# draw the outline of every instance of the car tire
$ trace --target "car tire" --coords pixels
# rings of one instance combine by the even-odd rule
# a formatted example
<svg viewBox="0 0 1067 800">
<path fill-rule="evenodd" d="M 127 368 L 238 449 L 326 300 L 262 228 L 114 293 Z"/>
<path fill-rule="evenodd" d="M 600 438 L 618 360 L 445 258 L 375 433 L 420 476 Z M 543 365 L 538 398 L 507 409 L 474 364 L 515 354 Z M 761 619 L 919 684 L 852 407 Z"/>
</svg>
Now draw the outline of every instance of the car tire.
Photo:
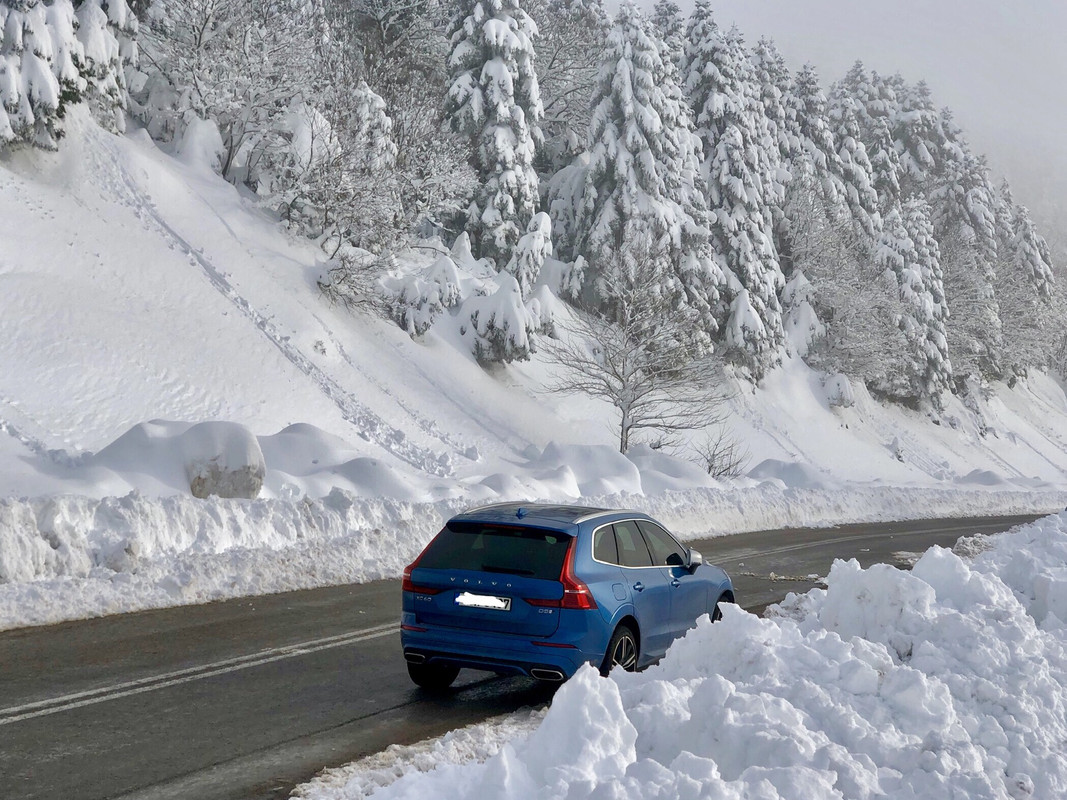
<svg viewBox="0 0 1067 800">
<path fill-rule="evenodd" d="M 410 678 L 417 686 L 430 691 L 442 691 L 450 687 L 458 675 L 460 668 L 452 666 L 435 664 L 414 664 L 409 662 L 407 666 Z"/>
<path fill-rule="evenodd" d="M 620 625 L 615 630 L 608 644 L 600 669 L 601 675 L 606 677 L 612 669 L 618 666 L 627 671 L 635 671 L 637 667 L 637 661 L 639 649 L 637 636 L 628 625 Z"/>
<path fill-rule="evenodd" d="M 734 601 L 730 596 L 723 594 L 725 595 L 720 596 L 710 611 L 711 619 L 712 623 L 717 622 L 722 619 L 722 613 L 719 607 L 719 603 L 727 602 L 728 603 L 733 603 Z"/>
</svg>

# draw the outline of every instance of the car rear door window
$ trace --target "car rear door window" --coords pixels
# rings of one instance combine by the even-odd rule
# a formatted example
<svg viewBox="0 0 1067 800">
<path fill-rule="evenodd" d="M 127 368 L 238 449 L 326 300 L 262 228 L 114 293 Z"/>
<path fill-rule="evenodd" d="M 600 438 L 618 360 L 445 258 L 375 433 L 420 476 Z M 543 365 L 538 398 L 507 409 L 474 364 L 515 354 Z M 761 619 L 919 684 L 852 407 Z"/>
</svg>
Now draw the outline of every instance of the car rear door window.
<svg viewBox="0 0 1067 800">
<path fill-rule="evenodd" d="M 625 567 L 641 567 L 652 566 L 652 559 L 643 538 L 634 521 L 626 521 L 613 524 L 618 552 L 618 563 Z"/>
<path fill-rule="evenodd" d="M 596 560 L 609 564 L 619 564 L 618 552 L 615 535 L 612 526 L 608 525 L 599 529 L 594 533 L 593 546 L 593 555 Z"/>
<path fill-rule="evenodd" d="M 643 520 L 638 523 L 648 543 L 655 565 L 670 566 L 685 566 L 687 562 L 687 557 L 683 548 L 665 531 L 657 525 Z"/>
<path fill-rule="evenodd" d="M 529 527 L 450 522 L 426 550 L 419 563 L 419 568 L 464 570 L 517 575 L 547 580 L 558 580 L 571 539 L 568 535 L 560 532 Z"/>
</svg>

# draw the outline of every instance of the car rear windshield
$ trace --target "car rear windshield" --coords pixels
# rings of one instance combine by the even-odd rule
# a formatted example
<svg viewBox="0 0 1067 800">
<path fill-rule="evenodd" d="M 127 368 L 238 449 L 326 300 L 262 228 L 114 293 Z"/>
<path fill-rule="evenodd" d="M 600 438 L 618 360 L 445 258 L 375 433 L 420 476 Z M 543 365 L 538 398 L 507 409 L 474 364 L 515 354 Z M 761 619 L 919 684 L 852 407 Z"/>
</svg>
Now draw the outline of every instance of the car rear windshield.
<svg viewBox="0 0 1067 800">
<path fill-rule="evenodd" d="M 465 570 L 517 575 L 548 580 L 559 580 L 571 537 L 560 532 L 528 527 L 493 525 L 463 522 L 450 522 L 429 545 L 419 562 L 419 568 Z"/>
</svg>

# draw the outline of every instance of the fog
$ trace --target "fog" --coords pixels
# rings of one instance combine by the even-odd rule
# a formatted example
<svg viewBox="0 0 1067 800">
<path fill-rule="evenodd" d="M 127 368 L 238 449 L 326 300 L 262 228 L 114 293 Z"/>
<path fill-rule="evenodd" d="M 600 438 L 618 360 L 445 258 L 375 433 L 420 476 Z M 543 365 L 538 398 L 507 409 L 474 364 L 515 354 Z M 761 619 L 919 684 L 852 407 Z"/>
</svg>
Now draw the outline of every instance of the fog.
<svg viewBox="0 0 1067 800">
<path fill-rule="evenodd" d="M 938 105 L 951 107 L 975 150 L 987 154 L 994 174 L 1010 179 L 1017 201 L 1029 206 L 1046 236 L 1055 242 L 1061 266 L 1067 259 L 1067 238 L 1062 230 L 1067 209 L 1067 153 L 1064 146 L 1064 131 L 1067 127 L 1067 58 L 1064 39 L 1067 32 L 1067 3 L 1063 0 L 882 0 L 713 0 L 712 6 L 720 26 L 738 25 L 750 45 L 763 35 L 773 37 L 793 70 L 809 61 L 817 67 L 825 85 L 841 77 L 857 58 L 879 73 L 900 73 L 911 82 L 926 80 Z M 688 15 L 693 0 L 675 0 Z M 651 7 L 653 0 L 644 0 L 642 6 Z"/>
</svg>

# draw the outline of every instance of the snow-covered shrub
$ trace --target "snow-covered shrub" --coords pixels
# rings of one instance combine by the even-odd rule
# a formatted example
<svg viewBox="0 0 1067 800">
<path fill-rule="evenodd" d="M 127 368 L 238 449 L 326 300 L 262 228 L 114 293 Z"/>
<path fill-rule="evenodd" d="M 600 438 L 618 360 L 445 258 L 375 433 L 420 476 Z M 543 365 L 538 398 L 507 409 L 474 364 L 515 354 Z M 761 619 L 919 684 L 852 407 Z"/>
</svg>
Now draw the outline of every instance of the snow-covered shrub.
<svg viewBox="0 0 1067 800">
<path fill-rule="evenodd" d="M 518 282 L 510 275 L 502 273 L 495 278 L 496 289 L 487 294 L 471 296 L 462 305 L 463 314 L 469 313 L 470 324 L 461 330 L 472 340 L 472 351 L 478 362 L 484 366 L 494 363 L 527 360 L 535 349 L 532 338 L 542 325 L 541 317 L 532 313 L 523 302 L 522 294 Z"/>
<path fill-rule="evenodd" d="M 847 376 L 839 373 L 824 378 L 823 383 L 828 404 L 832 407 L 851 408 L 855 403 L 855 395 Z"/>
<path fill-rule="evenodd" d="M 473 256 L 471 241 L 468 233 L 463 231 L 456 239 L 450 252 L 451 258 L 460 270 L 477 277 L 491 277 L 495 275 L 495 271 L 489 259 L 477 259 Z"/>
<path fill-rule="evenodd" d="M 756 380 L 778 360 L 784 333 L 779 294 L 785 282 L 773 240 L 772 217 L 767 193 L 770 187 L 760 176 L 770 174 L 778 155 L 777 149 L 761 146 L 771 138 L 766 113 L 758 98 L 753 69 L 737 29 L 724 33 L 715 22 L 709 4 L 698 2 L 687 26 L 685 55 L 682 61 L 682 77 L 696 122 L 695 132 L 703 143 L 702 177 L 706 180 L 712 242 L 725 270 L 739 283 L 741 291 L 732 295 L 724 338 L 733 358 L 748 368 Z"/>
<path fill-rule="evenodd" d="M 527 228 L 527 233 L 520 238 L 511 258 L 504 270 L 514 276 L 519 284 L 523 297 L 528 297 L 537 281 L 546 259 L 553 255 L 552 234 L 552 223 L 548 213 L 540 212 L 534 215 Z"/>
<path fill-rule="evenodd" d="M 216 173 L 220 171 L 225 155 L 225 147 L 221 134 L 213 121 L 194 117 L 185 126 L 179 139 L 175 144 L 175 153 L 181 160 L 192 168 Z"/>
<path fill-rule="evenodd" d="M 785 312 L 784 324 L 787 340 L 795 354 L 803 358 L 808 354 L 814 342 L 825 335 L 825 327 L 819 319 L 814 307 L 815 289 L 801 270 L 796 269 L 783 290 L 782 303 Z"/>
<path fill-rule="evenodd" d="M 20 141 L 53 151 L 63 134 L 61 120 L 67 107 L 81 100 L 86 85 L 76 65 L 84 59 L 82 44 L 76 39 L 74 10 L 70 0 L 56 0 L 51 5 L 39 0 L 21 0 L 16 3 L 0 3 L 0 145 Z"/>
<path fill-rule="evenodd" d="M 387 296 L 390 314 L 397 324 L 413 337 L 421 336 L 431 327 L 443 311 L 456 305 L 460 298 L 459 274 L 455 262 L 447 255 L 442 255 L 423 272 L 409 275 L 399 278 L 386 278 L 383 282 Z"/>
</svg>

